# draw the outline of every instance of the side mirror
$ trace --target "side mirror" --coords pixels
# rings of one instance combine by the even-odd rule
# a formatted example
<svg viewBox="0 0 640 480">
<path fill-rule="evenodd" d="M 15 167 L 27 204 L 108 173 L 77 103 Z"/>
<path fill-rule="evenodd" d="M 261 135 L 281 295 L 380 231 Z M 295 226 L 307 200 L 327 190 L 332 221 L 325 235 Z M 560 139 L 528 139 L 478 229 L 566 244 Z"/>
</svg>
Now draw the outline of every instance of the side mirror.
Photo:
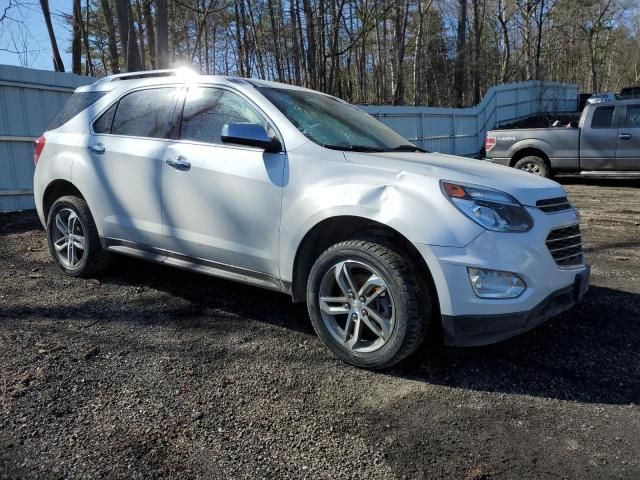
<svg viewBox="0 0 640 480">
<path fill-rule="evenodd" d="M 281 151 L 281 145 L 277 138 L 269 137 L 264 127 L 260 124 L 246 123 L 230 123 L 224 125 L 221 132 L 221 140 L 225 143 L 230 143 L 263 148 L 268 152 L 277 152 Z"/>
</svg>

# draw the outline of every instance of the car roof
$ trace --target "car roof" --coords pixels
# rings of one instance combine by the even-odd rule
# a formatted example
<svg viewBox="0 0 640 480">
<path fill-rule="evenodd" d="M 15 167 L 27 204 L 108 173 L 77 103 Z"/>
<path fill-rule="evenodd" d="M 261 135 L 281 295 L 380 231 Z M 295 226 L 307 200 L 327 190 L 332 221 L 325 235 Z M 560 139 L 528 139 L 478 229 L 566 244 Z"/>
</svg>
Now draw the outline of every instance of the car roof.
<svg viewBox="0 0 640 480">
<path fill-rule="evenodd" d="M 76 89 L 76 92 L 108 92 L 122 87 L 133 88 L 140 86 L 145 86 L 181 83 L 208 83 L 220 85 L 230 85 L 261 88 L 273 88 L 297 90 L 323 94 L 316 91 L 293 85 L 271 81 L 231 76 L 213 75 L 201 75 L 191 69 L 183 68 L 176 69 L 154 70 L 136 72 L 130 72 L 106 76 L 89 85 L 82 86 Z"/>
</svg>

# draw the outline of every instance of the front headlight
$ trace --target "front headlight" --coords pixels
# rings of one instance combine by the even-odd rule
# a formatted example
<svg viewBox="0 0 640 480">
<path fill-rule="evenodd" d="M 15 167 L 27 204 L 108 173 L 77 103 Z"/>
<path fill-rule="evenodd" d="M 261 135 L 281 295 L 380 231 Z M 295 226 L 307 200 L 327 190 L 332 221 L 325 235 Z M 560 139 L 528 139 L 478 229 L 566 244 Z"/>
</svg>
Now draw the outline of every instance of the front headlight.
<svg viewBox="0 0 640 480">
<path fill-rule="evenodd" d="M 494 231 L 507 232 L 525 232 L 533 228 L 533 220 L 526 210 L 515 198 L 508 194 L 495 189 L 479 186 L 441 181 L 441 189 L 446 198 L 457 208 L 468 217 L 486 229 Z"/>
</svg>

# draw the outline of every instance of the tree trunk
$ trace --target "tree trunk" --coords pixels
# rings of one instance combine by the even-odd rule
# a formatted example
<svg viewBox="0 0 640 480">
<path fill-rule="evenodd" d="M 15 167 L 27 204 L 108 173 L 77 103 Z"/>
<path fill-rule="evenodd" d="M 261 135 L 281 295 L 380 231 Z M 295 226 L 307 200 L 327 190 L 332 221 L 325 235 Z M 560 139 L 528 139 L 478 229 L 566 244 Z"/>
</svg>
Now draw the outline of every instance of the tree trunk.
<svg viewBox="0 0 640 480">
<path fill-rule="evenodd" d="M 146 59 L 146 51 L 144 39 L 143 15 L 142 12 L 142 0 L 136 0 L 135 4 L 138 29 L 139 44 L 140 64 L 140 68 L 144 70 L 147 64 Z"/>
<path fill-rule="evenodd" d="M 151 10 L 151 4 L 152 0 L 142 0 L 143 4 L 142 5 L 143 14 L 146 27 L 148 52 L 149 54 L 151 68 L 154 69 L 156 68 L 156 53 L 155 32 Z"/>
<path fill-rule="evenodd" d="M 120 47 L 125 63 L 127 67 L 129 58 L 128 54 L 129 38 L 129 23 L 128 4 L 128 0 L 115 0 L 116 6 L 116 12 L 118 19 L 118 26 Z"/>
<path fill-rule="evenodd" d="M 116 38 L 114 19 L 109 0 L 101 0 L 101 4 L 107 31 L 107 40 L 110 56 L 111 73 L 115 74 L 119 73 L 119 59 Z"/>
<path fill-rule="evenodd" d="M 508 20 L 506 16 L 506 0 L 498 0 L 498 20 L 500 24 L 503 43 L 505 50 L 502 59 L 500 73 L 500 83 L 507 83 L 509 75 L 510 49 L 510 39 L 508 27 Z"/>
<path fill-rule="evenodd" d="M 157 0 L 156 5 L 156 29 L 157 33 L 156 42 L 156 56 L 157 68 L 162 69 L 168 68 L 170 63 L 169 60 L 168 33 L 168 11 L 167 0 Z"/>
<path fill-rule="evenodd" d="M 140 62 L 140 50 L 138 47 L 138 41 L 136 37 L 136 27 L 133 21 L 133 10 L 131 10 L 131 3 L 129 3 L 129 8 L 127 9 L 129 28 L 129 32 L 128 39 L 129 43 L 127 46 L 127 71 L 132 72 L 136 72 L 142 69 L 142 66 Z"/>
<path fill-rule="evenodd" d="M 81 30 L 82 20 L 80 0 L 73 0 L 72 27 L 72 73 L 80 75 L 82 72 L 82 37 Z"/>
<path fill-rule="evenodd" d="M 466 29 L 467 19 L 467 0 L 458 0 L 458 20 L 457 31 L 456 54 L 455 70 L 454 75 L 454 100 L 455 106 L 462 107 L 463 103 L 465 72 Z"/>
<path fill-rule="evenodd" d="M 65 70 L 63 62 L 60 55 L 55 35 L 52 24 L 50 11 L 49 7 L 48 0 L 40 0 L 40 3 L 51 44 L 54 69 L 57 72 L 64 72 Z"/>
<path fill-rule="evenodd" d="M 89 38 L 88 29 L 89 31 L 90 13 L 90 5 L 89 0 L 86 0 L 85 6 L 86 10 L 86 22 L 84 26 L 80 23 L 85 49 L 85 74 L 93 76 L 94 74 L 94 69 L 91 57 Z"/>
<path fill-rule="evenodd" d="M 473 104 L 476 105 L 480 102 L 481 96 L 481 88 L 480 84 L 481 80 L 480 63 L 480 50 L 481 44 L 482 24 L 480 20 L 480 8 L 479 4 L 480 0 L 473 0 L 473 9 L 474 19 L 473 23 L 474 27 L 474 47 L 473 51 L 474 55 L 473 64 Z"/>
</svg>

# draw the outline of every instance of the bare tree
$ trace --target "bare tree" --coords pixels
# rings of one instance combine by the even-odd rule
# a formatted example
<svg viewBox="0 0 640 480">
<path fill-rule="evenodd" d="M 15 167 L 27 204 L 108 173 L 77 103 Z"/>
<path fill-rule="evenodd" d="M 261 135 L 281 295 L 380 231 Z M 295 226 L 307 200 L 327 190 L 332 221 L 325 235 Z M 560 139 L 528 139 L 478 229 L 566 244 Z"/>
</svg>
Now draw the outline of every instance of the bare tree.
<svg viewBox="0 0 640 480">
<path fill-rule="evenodd" d="M 465 77 L 466 42 L 467 20 L 467 0 L 458 0 L 458 20 L 457 29 L 456 52 L 456 57 L 454 79 L 454 101 L 456 106 L 462 106 L 463 104 Z"/>
<path fill-rule="evenodd" d="M 65 70 L 63 62 L 59 51 L 57 42 L 52 23 L 48 0 L 40 0 L 41 9 L 43 14 L 49 37 L 51 45 L 53 62 L 54 66 L 54 70 L 58 72 L 64 72 Z"/>
<path fill-rule="evenodd" d="M 157 34 L 156 41 L 156 60 L 158 68 L 169 68 L 169 63 L 168 24 L 168 11 L 167 0 L 157 0 L 156 5 L 156 30 Z"/>
</svg>

